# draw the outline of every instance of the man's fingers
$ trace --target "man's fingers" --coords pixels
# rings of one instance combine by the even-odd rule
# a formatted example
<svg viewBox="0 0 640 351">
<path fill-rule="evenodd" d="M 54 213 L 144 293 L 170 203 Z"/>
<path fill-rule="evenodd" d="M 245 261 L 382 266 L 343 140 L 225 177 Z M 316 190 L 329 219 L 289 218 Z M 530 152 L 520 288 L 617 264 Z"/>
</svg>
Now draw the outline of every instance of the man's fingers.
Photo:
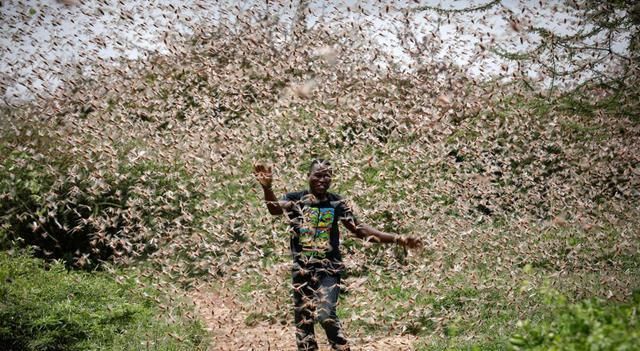
<svg viewBox="0 0 640 351">
<path fill-rule="evenodd" d="M 259 174 L 271 174 L 271 166 L 266 166 L 261 164 L 258 164 L 254 165 L 254 173 Z"/>
<path fill-rule="evenodd" d="M 254 164 L 254 170 L 253 172 L 256 179 L 261 185 L 266 186 L 270 186 L 272 181 L 272 177 L 271 168 L 270 166 L 266 166 L 262 164 Z"/>
<path fill-rule="evenodd" d="M 268 178 L 271 174 L 271 172 L 270 167 L 266 167 L 263 165 L 262 165 L 259 164 L 254 166 L 254 175 L 257 177 L 264 178 Z"/>
</svg>

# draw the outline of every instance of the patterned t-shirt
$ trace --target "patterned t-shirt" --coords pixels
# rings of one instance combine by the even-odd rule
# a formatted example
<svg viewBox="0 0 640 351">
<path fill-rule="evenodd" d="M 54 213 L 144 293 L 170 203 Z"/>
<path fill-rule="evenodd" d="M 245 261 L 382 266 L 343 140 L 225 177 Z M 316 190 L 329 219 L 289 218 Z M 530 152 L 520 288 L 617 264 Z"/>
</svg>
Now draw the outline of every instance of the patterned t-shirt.
<svg viewBox="0 0 640 351">
<path fill-rule="evenodd" d="M 291 239 L 291 249 L 294 261 L 299 262 L 312 258 L 327 260 L 332 263 L 341 263 L 341 257 L 339 247 L 340 242 L 339 225 L 340 220 L 355 220 L 352 212 L 340 195 L 332 193 L 327 193 L 327 200 L 318 202 L 308 190 L 288 193 L 282 197 L 282 201 L 288 201 L 289 205 L 286 210 L 292 232 Z"/>
</svg>

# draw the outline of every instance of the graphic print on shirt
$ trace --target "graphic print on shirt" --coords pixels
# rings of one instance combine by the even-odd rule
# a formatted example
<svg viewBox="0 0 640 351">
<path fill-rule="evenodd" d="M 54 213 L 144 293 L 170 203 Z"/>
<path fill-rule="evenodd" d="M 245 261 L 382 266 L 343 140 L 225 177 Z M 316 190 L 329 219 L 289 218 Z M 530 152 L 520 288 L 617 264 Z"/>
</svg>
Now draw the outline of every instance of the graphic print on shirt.
<svg viewBox="0 0 640 351">
<path fill-rule="evenodd" d="M 320 208 L 308 207 L 303 210 L 304 216 L 304 221 L 299 232 L 299 239 L 303 249 L 303 251 L 318 252 L 322 253 L 330 250 L 330 234 L 334 219 L 334 208 Z"/>
</svg>

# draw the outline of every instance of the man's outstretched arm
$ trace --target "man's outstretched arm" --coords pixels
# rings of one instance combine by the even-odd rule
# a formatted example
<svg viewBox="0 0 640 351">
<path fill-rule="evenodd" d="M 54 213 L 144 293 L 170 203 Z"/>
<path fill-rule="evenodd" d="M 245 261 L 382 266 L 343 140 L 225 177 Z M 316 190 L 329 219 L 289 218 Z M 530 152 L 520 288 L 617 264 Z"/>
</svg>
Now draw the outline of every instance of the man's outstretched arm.
<svg viewBox="0 0 640 351">
<path fill-rule="evenodd" d="M 365 224 L 358 223 L 352 219 L 347 219 L 342 221 L 346 228 L 353 233 L 359 238 L 361 239 L 379 243 L 395 243 L 410 248 L 415 248 L 422 245 L 422 241 L 420 239 L 413 236 L 401 236 L 397 234 L 387 233 Z"/>
<path fill-rule="evenodd" d="M 273 215 L 280 215 L 284 213 L 282 207 L 274 193 L 272 187 L 273 177 L 271 168 L 263 165 L 254 165 L 254 174 L 256 178 L 262 187 L 264 195 L 264 197 L 269 213 Z"/>
</svg>

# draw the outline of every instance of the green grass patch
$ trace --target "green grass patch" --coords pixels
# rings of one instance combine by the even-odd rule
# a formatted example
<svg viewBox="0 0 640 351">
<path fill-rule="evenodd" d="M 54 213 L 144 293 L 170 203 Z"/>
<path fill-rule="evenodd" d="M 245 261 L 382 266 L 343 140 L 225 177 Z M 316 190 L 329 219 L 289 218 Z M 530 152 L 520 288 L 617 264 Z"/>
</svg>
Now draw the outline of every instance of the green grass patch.
<svg viewBox="0 0 640 351">
<path fill-rule="evenodd" d="M 199 322 L 178 318 L 171 321 L 160 316 L 165 315 L 156 301 L 158 293 L 150 289 L 142 289 L 137 285 L 134 271 L 121 272 L 122 276 L 118 279 L 103 272 L 91 273 L 66 270 L 64 264 L 58 260 L 51 263 L 25 256 L 14 256 L 0 251 L 0 340 L 3 350 L 199 350 L 206 349 L 205 333 Z"/>
<path fill-rule="evenodd" d="M 547 304 L 551 307 L 553 312 L 545 320 L 534 323 L 527 320 L 518 323 L 518 329 L 509 340 L 510 348 L 516 350 L 636 350 L 640 342 L 640 320 L 637 313 L 640 308 L 640 292 L 636 292 L 630 301 L 621 303 L 606 301 L 598 299 L 591 299 L 573 303 L 568 302 L 567 297 L 555 292 L 547 292 Z"/>
</svg>

